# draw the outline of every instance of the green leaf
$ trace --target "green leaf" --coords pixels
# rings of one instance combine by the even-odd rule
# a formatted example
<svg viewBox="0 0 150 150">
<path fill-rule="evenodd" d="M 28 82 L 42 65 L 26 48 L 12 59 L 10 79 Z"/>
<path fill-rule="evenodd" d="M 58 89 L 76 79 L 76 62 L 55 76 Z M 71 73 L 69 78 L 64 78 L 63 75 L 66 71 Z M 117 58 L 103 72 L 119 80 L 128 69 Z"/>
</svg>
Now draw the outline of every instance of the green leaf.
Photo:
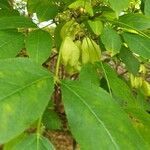
<svg viewBox="0 0 150 150">
<path fill-rule="evenodd" d="M 118 0 L 108 0 L 112 9 L 118 14 L 123 10 L 128 7 L 129 3 L 130 0 L 120 0 L 122 1 Z"/>
<path fill-rule="evenodd" d="M 23 48 L 24 48 L 24 37 L 22 33 L 18 33 L 17 31 L 7 30 L 8 31 L 4 30 L 6 31 L 0 31 L 0 59 L 5 58 L 12 58 L 16 56 L 19 51 Z"/>
<path fill-rule="evenodd" d="M 119 78 L 116 72 L 109 66 L 105 64 L 103 65 L 105 73 L 106 74 L 105 77 L 107 80 L 110 87 L 112 91 L 112 93 L 116 101 L 122 106 L 134 106 L 135 104 L 135 99 L 132 94 L 131 90 L 128 86 L 123 80 Z"/>
<path fill-rule="evenodd" d="M 0 8 L 3 9 L 8 9 L 9 11 L 10 7 L 8 0 L 2 0 L 0 3 Z"/>
<path fill-rule="evenodd" d="M 86 87 L 78 82 L 70 82 L 64 81 L 62 84 L 63 101 L 64 103 L 65 109 L 68 119 L 70 125 L 71 131 L 73 135 L 79 144 L 81 149 L 86 150 L 110 149 L 112 150 L 123 149 L 121 150 L 132 149 L 148 149 L 140 136 L 136 132 L 131 123 L 126 115 L 119 107 L 116 103 L 114 99 L 110 97 L 110 95 L 100 88 L 93 86 L 86 86 Z"/>
<path fill-rule="evenodd" d="M 57 6 L 53 5 L 53 2 L 48 0 L 29 0 L 28 3 L 28 11 L 32 13 L 36 13 L 39 20 L 42 21 L 53 19 L 57 14 L 58 13 L 58 9 Z"/>
<path fill-rule="evenodd" d="M 31 135 L 26 135 L 20 138 L 20 137 L 15 139 L 11 141 L 7 144 L 6 145 L 4 148 L 4 150 L 55 150 L 54 146 L 51 144 L 49 140 L 44 137 L 41 136 L 39 137 L 35 134 Z"/>
<path fill-rule="evenodd" d="M 143 138 L 146 143 L 149 144 L 149 149 L 150 147 L 150 139 L 149 141 L 150 137 L 150 118 L 149 114 L 141 109 L 137 108 L 138 109 L 132 108 L 128 108 L 130 109 L 126 109 L 126 111 L 129 115 L 130 119 L 131 119 L 132 123 L 136 129 Z"/>
<path fill-rule="evenodd" d="M 58 115 L 55 111 L 47 109 L 44 113 L 42 120 L 43 124 L 47 129 L 52 130 L 56 130 L 61 129 L 61 125 L 62 127 L 61 122 L 61 121 Z"/>
<path fill-rule="evenodd" d="M 122 47 L 120 52 L 119 55 L 120 59 L 121 58 L 123 62 L 126 66 L 129 72 L 130 72 L 135 75 L 137 75 L 140 67 L 140 62 L 138 60 L 128 48 L 124 47 Z"/>
<path fill-rule="evenodd" d="M 93 85 L 93 84 L 97 86 L 97 88 L 100 84 L 100 78 L 99 78 L 96 65 L 91 64 L 87 64 L 83 66 L 80 73 L 79 78 L 80 82 L 84 82 L 86 84 L 85 87 L 88 83 L 88 85 Z"/>
<path fill-rule="evenodd" d="M 143 14 L 126 14 L 124 15 L 119 18 L 119 22 L 120 22 L 128 26 L 138 30 L 144 30 L 150 28 L 150 17 L 142 15 Z"/>
<path fill-rule="evenodd" d="M 15 16 L 19 16 L 20 15 L 18 11 L 17 10 L 13 10 L 1 9 L 0 12 L 0 17 L 6 17 Z"/>
<path fill-rule="evenodd" d="M 101 38 L 102 42 L 104 45 L 106 49 L 106 50 L 110 52 L 112 56 L 119 52 L 120 51 L 122 42 L 120 37 L 118 33 L 113 29 L 109 27 L 105 27 L 102 33 Z"/>
<path fill-rule="evenodd" d="M 36 26 L 30 19 L 22 16 L 6 16 L 8 17 L 4 16 L 6 17 L 1 17 L 0 20 L 0 30 L 4 29 L 8 29 L 23 28 L 35 28 Z"/>
<path fill-rule="evenodd" d="M 53 80 L 51 75 L 44 69 L 31 61 L 27 58 L 26 59 L 20 58 L 14 58 L 16 59 L 12 59 L 0 60 L 0 115 L 0 144 L 5 143 L 12 139 L 21 133 L 26 129 L 35 121 L 41 116 L 47 105 L 51 95 L 53 91 Z"/>
<path fill-rule="evenodd" d="M 75 0 L 77 1 L 73 2 L 70 6 L 69 4 L 69 8 L 73 9 L 77 9 L 81 8 L 81 7 L 85 9 L 85 11 L 91 15 L 92 17 L 93 15 L 93 9 L 91 3 L 91 1 Z"/>
<path fill-rule="evenodd" d="M 143 57 L 146 58 L 150 58 L 150 39 L 146 37 L 141 36 L 137 34 L 125 33 L 124 32 L 123 37 L 125 41 L 128 45 L 131 51 L 132 51 L 137 54 L 138 54 Z"/>
<path fill-rule="evenodd" d="M 51 35 L 47 32 L 42 30 L 35 30 L 37 31 L 32 31 L 28 36 L 26 40 L 26 48 L 29 54 L 29 57 L 33 59 L 36 62 L 40 64 L 44 63 L 45 60 L 46 62 L 46 60 L 50 55 L 52 47 L 52 39 Z"/>
<path fill-rule="evenodd" d="M 42 5 L 38 6 L 38 7 L 36 11 L 37 15 L 40 20 L 40 21 L 51 20 L 49 19 L 54 19 L 55 17 L 58 13 L 58 8 L 56 6 L 52 6 L 44 5 L 43 6 Z"/>
<path fill-rule="evenodd" d="M 145 3 L 144 11 L 145 15 L 150 17 L 150 1 L 148 0 L 146 0 Z"/>
<path fill-rule="evenodd" d="M 103 27 L 103 23 L 99 20 L 89 20 L 88 23 L 92 30 L 96 35 L 100 35 L 102 33 Z"/>
</svg>

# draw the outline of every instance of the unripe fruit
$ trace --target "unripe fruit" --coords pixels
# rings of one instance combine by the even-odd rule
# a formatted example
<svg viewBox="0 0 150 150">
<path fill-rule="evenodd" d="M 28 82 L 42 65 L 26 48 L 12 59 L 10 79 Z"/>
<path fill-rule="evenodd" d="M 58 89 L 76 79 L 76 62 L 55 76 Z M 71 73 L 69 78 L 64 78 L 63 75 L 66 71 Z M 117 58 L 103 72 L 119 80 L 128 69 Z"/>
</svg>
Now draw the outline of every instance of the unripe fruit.
<svg viewBox="0 0 150 150">
<path fill-rule="evenodd" d="M 145 74 L 146 72 L 146 68 L 142 63 L 140 66 L 139 72 Z"/>
<path fill-rule="evenodd" d="M 90 62 L 90 56 L 88 48 L 88 44 L 86 40 L 86 38 L 84 38 L 82 44 L 81 48 L 82 50 L 82 63 L 85 64 L 89 62 Z"/>
<path fill-rule="evenodd" d="M 85 64 L 89 62 L 93 63 L 100 60 L 100 55 L 101 53 L 100 48 L 93 40 L 88 38 L 84 38 L 82 44 L 81 48 L 82 50 L 82 63 Z"/>
<path fill-rule="evenodd" d="M 72 38 L 73 39 L 74 39 L 76 34 L 80 31 L 80 27 L 78 23 L 76 22 L 74 21 L 76 20 L 72 20 L 70 21 L 66 23 L 65 23 L 61 30 L 60 34 L 62 39 L 65 39 L 66 36 L 68 36 Z"/>
<path fill-rule="evenodd" d="M 65 66 L 69 64 L 71 66 L 75 66 L 78 62 L 80 55 L 80 51 L 78 47 L 79 46 L 75 46 L 77 45 L 72 41 L 71 37 L 69 37 L 67 36 L 62 43 L 61 47 L 60 48 L 61 55 L 62 59 L 62 61 Z"/>
<path fill-rule="evenodd" d="M 150 96 L 150 85 L 147 81 L 143 81 L 142 87 L 143 91 L 146 96 Z"/>
<path fill-rule="evenodd" d="M 130 74 L 130 78 L 131 86 L 134 88 L 138 88 L 142 86 L 143 81 L 142 77 L 137 77 L 132 74 Z"/>
</svg>

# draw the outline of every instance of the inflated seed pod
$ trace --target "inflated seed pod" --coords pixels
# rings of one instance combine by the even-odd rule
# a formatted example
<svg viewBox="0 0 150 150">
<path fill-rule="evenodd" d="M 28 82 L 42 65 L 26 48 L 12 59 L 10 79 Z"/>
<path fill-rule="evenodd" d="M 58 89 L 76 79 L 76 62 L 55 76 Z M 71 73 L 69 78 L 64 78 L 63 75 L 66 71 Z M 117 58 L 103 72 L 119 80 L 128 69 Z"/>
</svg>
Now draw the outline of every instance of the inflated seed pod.
<svg viewBox="0 0 150 150">
<path fill-rule="evenodd" d="M 60 48 L 61 55 L 62 61 L 65 66 L 69 64 L 71 66 L 75 66 L 78 62 L 80 55 L 80 51 L 78 47 L 73 41 L 71 37 L 67 36 L 63 41 Z"/>
<path fill-rule="evenodd" d="M 146 96 L 150 96 L 150 85 L 147 81 L 143 80 L 142 87 L 142 89 L 144 93 Z"/>
<path fill-rule="evenodd" d="M 88 43 L 86 38 L 84 38 L 82 42 L 81 48 L 82 54 L 81 55 L 82 59 L 82 63 L 85 64 L 89 62 L 90 62 L 90 56 Z"/>
<path fill-rule="evenodd" d="M 82 44 L 81 48 L 82 50 L 82 63 L 84 64 L 89 62 L 93 63 L 100 60 L 101 51 L 99 46 L 95 43 L 96 42 L 89 38 L 84 38 Z"/>
<path fill-rule="evenodd" d="M 137 77 L 132 74 L 130 74 L 130 78 L 131 86 L 134 88 L 138 88 L 142 86 L 143 81 L 142 77 Z"/>
</svg>

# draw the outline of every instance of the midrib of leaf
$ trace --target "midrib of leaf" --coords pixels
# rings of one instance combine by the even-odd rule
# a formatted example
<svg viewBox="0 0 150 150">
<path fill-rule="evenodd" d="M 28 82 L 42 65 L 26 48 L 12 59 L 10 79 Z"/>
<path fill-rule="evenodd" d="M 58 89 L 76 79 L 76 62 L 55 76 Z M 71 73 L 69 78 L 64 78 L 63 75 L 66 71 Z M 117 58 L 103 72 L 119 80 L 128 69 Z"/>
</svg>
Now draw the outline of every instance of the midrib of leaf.
<svg viewBox="0 0 150 150">
<path fill-rule="evenodd" d="M 35 139 L 30 140 L 27 144 L 26 147 L 21 147 L 24 149 L 22 150 L 26 150 L 27 147 L 31 147 L 29 146 L 32 145 L 32 142 L 33 144 Z"/>
<path fill-rule="evenodd" d="M 120 24 L 130 28 L 136 31 L 142 35 L 150 39 L 150 36 L 147 35 L 143 32 L 131 26 L 119 21 L 112 21 L 112 22 Z"/>
<path fill-rule="evenodd" d="M 96 114 L 92 109 L 84 100 L 80 95 L 70 88 L 70 87 L 63 83 L 63 84 L 67 89 L 68 87 L 68 91 L 69 90 L 76 95 L 83 104 L 88 108 L 91 113 L 102 126 L 108 135 L 112 142 L 116 148 L 118 150 L 119 150 L 119 148 L 117 144 L 114 140 L 111 134 L 103 122 Z"/>
<path fill-rule="evenodd" d="M 0 99 L 0 101 L 5 99 L 15 94 L 28 87 L 33 85 L 34 84 L 35 84 L 41 81 L 42 80 L 50 78 L 50 76 L 45 76 L 43 77 L 28 84 L 20 88 L 19 88 L 16 90 L 5 96 Z"/>
</svg>

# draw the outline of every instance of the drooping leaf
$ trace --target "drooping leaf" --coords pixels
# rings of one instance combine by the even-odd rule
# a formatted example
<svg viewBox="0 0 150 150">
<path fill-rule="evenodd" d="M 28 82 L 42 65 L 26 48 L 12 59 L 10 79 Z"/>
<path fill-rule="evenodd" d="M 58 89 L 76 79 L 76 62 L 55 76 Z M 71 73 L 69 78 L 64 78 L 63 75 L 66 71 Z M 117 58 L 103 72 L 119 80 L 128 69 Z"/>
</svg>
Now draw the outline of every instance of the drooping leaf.
<svg viewBox="0 0 150 150">
<path fill-rule="evenodd" d="M 107 79 L 109 83 L 108 83 L 112 91 L 112 93 L 118 103 L 123 106 L 131 106 L 135 105 L 135 100 L 134 96 L 133 96 L 131 91 L 127 84 L 121 79 L 120 79 L 115 71 L 109 66 L 105 64 L 103 65 L 105 70 L 104 70 L 106 74 L 105 78 Z"/>
<path fill-rule="evenodd" d="M 6 17 L 1 17 L 0 20 L 0 30 L 4 29 L 8 29 L 23 28 L 36 28 L 36 25 L 28 18 L 21 16 L 4 16 Z"/>
<path fill-rule="evenodd" d="M 120 0 L 122 1 L 118 0 L 108 0 L 112 9 L 118 14 L 123 10 L 127 8 L 129 4 L 129 0 Z"/>
<path fill-rule="evenodd" d="M 49 140 L 42 136 L 38 137 L 36 136 L 38 135 L 34 134 L 32 135 L 26 135 L 20 138 L 20 137 L 17 138 L 11 141 L 7 144 L 6 145 L 5 147 L 4 145 L 4 150 L 55 150 L 54 146 L 51 144 Z"/>
<path fill-rule="evenodd" d="M 144 11 L 145 15 L 150 17 L 150 0 L 145 0 L 145 4 Z"/>
<path fill-rule="evenodd" d="M 120 52 L 119 56 L 122 60 L 123 62 L 126 66 L 129 72 L 130 72 L 135 75 L 139 73 L 138 72 L 140 67 L 140 62 L 139 61 L 128 48 L 124 47 L 122 47 Z"/>
<path fill-rule="evenodd" d="M 137 54 L 138 54 L 143 57 L 146 58 L 150 58 L 150 39 L 146 37 L 141 36 L 137 34 L 125 33 L 124 32 L 123 37 L 124 39 L 128 46 L 129 46 L 130 50 Z"/>
<path fill-rule="evenodd" d="M 0 115 L 0 144 L 5 143 L 12 139 L 18 135 L 26 129 L 35 121 L 41 116 L 48 103 L 50 96 L 53 91 L 53 83 L 52 76 L 44 69 L 31 61 L 27 58 L 26 59 L 20 58 L 14 58 L 16 59 L 12 59 L 0 60 Z"/>
<path fill-rule="evenodd" d="M 70 125 L 71 131 L 73 135 L 79 144 L 81 149 L 86 150 L 109 149 L 116 149 L 114 150 L 120 149 L 124 150 L 125 149 L 147 149 L 146 145 L 140 137 L 136 132 L 131 123 L 126 115 L 119 107 L 116 103 L 114 99 L 110 97 L 110 95 L 100 88 L 93 86 L 84 86 L 78 82 L 71 82 L 65 81 L 62 86 L 63 100 L 68 120 Z"/>
<path fill-rule="evenodd" d="M 23 48 L 24 48 L 24 38 L 23 34 L 19 33 L 18 32 L 14 30 L 15 31 L 11 30 L 6 30 L 8 31 L 4 30 L 6 31 L 0 31 L 0 59 L 5 58 L 12 58 L 16 56 L 19 51 Z"/>
<path fill-rule="evenodd" d="M 121 39 L 117 32 L 113 29 L 109 27 L 105 27 L 102 33 L 101 38 L 102 42 L 104 45 L 107 51 L 108 50 L 111 54 L 112 55 L 113 55 L 119 52 L 121 48 L 121 43 L 122 45 Z"/>
<path fill-rule="evenodd" d="M 126 14 L 124 15 L 119 18 L 119 22 L 123 23 L 123 24 L 138 30 L 144 30 L 150 28 L 150 17 L 142 15 L 143 14 Z"/>
<path fill-rule="evenodd" d="M 31 58 L 36 62 L 40 64 L 44 63 L 45 60 L 46 62 L 46 60 L 50 55 L 52 47 L 52 39 L 51 35 L 47 32 L 42 30 L 35 30 L 37 31 L 32 31 L 28 36 L 26 40 L 26 48 L 28 52 L 30 58 Z"/>
</svg>

